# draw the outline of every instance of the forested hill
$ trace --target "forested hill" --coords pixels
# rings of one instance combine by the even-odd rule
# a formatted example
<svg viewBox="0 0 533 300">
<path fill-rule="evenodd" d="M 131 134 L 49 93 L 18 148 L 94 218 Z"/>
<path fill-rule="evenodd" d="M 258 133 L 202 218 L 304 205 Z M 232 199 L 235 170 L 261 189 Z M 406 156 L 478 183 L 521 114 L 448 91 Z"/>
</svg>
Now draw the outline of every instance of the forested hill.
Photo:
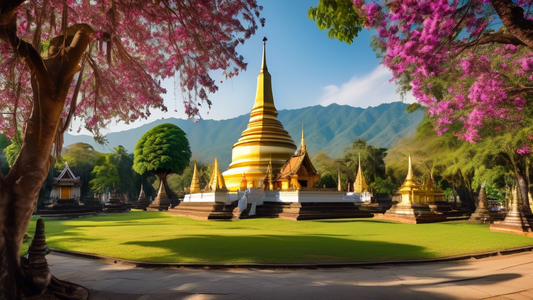
<svg viewBox="0 0 533 300">
<path fill-rule="evenodd" d="M 306 145 L 311 157 L 320 151 L 325 151 L 331 157 L 341 157 L 344 151 L 355 140 L 360 138 L 377 147 L 389 148 L 399 139 L 415 132 L 416 128 L 423 118 L 423 111 L 418 111 L 408 114 L 405 110 L 407 104 L 400 102 L 395 102 L 365 109 L 342 105 L 333 104 L 326 107 L 316 106 L 291 110 L 280 110 L 278 118 L 298 146 L 301 138 L 302 123 L 305 131 Z M 187 133 L 192 152 L 196 154 L 198 160 L 211 164 L 213 159 L 217 156 L 221 172 L 225 170 L 231 161 L 231 153 L 233 144 L 239 139 L 249 120 L 249 115 L 243 115 L 232 119 L 224 120 L 201 120 L 195 124 L 193 119 L 186 120 L 171 118 L 160 120 L 132 129 L 107 135 L 109 143 L 105 146 L 97 145 L 91 136 L 65 134 L 65 146 L 79 142 L 91 144 L 99 151 L 110 152 L 112 148 L 122 144 L 131 154 L 140 137 L 147 131 L 157 125 L 164 123 L 174 123 Z"/>
</svg>

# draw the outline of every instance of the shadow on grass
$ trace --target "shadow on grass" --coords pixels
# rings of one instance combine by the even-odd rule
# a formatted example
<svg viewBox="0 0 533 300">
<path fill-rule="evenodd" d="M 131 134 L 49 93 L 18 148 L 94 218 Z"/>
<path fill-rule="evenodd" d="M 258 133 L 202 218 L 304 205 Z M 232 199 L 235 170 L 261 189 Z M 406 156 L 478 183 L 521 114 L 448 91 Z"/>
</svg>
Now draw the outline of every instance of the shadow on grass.
<svg viewBox="0 0 533 300">
<path fill-rule="evenodd" d="M 206 235 L 197 237 L 187 237 L 154 241 L 133 241 L 124 243 L 122 245 L 147 247 L 143 257 L 138 257 L 140 261 L 211 263 L 244 263 L 248 262 L 265 263 L 331 263 L 365 261 L 377 261 L 436 257 L 436 254 L 428 251 L 424 247 L 396 243 L 372 241 L 356 241 L 348 239 L 315 235 L 295 236 L 262 235 L 258 236 L 231 236 Z M 151 255 L 150 249 L 159 249 L 151 252 L 158 254 Z"/>
</svg>

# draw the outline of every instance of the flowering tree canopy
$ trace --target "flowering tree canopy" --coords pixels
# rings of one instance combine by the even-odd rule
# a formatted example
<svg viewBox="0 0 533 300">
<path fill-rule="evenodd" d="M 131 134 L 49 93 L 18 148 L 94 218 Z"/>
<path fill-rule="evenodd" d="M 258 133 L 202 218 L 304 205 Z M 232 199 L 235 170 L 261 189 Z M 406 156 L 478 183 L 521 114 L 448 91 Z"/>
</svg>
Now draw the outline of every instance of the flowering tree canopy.
<svg viewBox="0 0 533 300">
<path fill-rule="evenodd" d="M 236 53 L 236 46 L 251 36 L 257 28 L 261 7 L 253 0 L 154 0 L 150 1 L 130 0 L 0 0 L 0 130 L 21 140 L 19 153 L 7 175 L 0 174 L 0 299 L 20 299 L 51 293 L 62 299 L 71 299 L 81 288 L 59 281 L 52 277 L 46 263 L 35 264 L 32 254 L 28 260 L 20 259 L 20 248 L 41 188 L 51 164 L 50 154 L 55 142 L 56 155 L 60 152 L 63 134 L 74 116 L 85 121 L 85 126 L 98 137 L 99 129 L 109 124 L 111 118 L 128 122 L 150 115 L 150 108 L 159 107 L 165 109 L 162 102 L 160 80 L 177 74 L 185 97 L 185 110 L 191 116 L 198 114 L 198 107 L 204 101 L 209 105 L 208 94 L 217 91 L 217 86 L 208 71 L 220 69 L 229 77 L 236 75 L 246 67 L 243 58 Z M 20 127 L 23 134 L 15 133 Z"/>
<path fill-rule="evenodd" d="M 319 7 L 310 9 L 309 15 L 321 29 L 331 28 L 342 34 L 332 34 L 343 41 L 351 41 L 346 35 L 358 30 L 338 30 L 344 27 L 369 28 L 378 32 L 372 43 L 383 58 L 382 63 L 392 71 L 393 76 L 403 92 L 411 90 L 418 102 L 427 107 L 430 115 L 436 119 L 436 129 L 441 134 L 449 130 L 466 141 L 475 142 L 491 131 L 529 126 L 529 120 L 523 118 L 530 113 L 529 103 L 533 94 L 533 0 L 393 0 L 373 1 L 355 0 L 349 10 L 339 2 L 352 2 L 351 0 L 321 0 Z M 360 18 L 339 18 L 330 10 L 339 10 L 346 14 L 356 15 Z M 328 6 L 330 13 L 323 13 Z M 522 148 L 521 153 L 529 150 Z"/>
<path fill-rule="evenodd" d="M 32 75 L 31 69 L 42 62 L 46 68 L 65 42 L 74 39 L 78 30 L 84 30 L 89 39 L 88 45 L 84 50 L 77 74 L 68 93 L 62 116 L 61 130 L 65 130 L 72 116 L 85 120 L 85 126 L 96 134 L 114 118 L 128 122 L 149 116 L 151 108 L 157 107 L 166 110 L 160 94 L 166 92 L 160 85 L 160 80 L 176 75 L 184 94 L 185 112 L 190 116 L 198 115 L 198 108 L 204 100 L 209 105 L 208 94 L 217 91 L 217 86 L 208 71 L 220 69 L 230 78 L 246 68 L 246 64 L 236 51 L 236 47 L 255 32 L 260 9 L 255 0 L 219 0 L 185 1 L 160 0 L 154 1 L 128 1 L 114 0 L 96 1 L 32 0 L 28 1 L 2 1 L 3 22 L 9 18 L 7 12 L 15 15 L 8 20 L 13 28 L 11 43 L 0 44 L 0 72 L 4 75 L 0 84 L 0 111 L 12 113 L 0 115 L 0 128 L 12 136 L 15 129 L 14 120 L 19 124 L 26 122 L 34 104 L 30 83 Z M 20 42 L 25 43 L 26 53 L 12 46 Z"/>
</svg>

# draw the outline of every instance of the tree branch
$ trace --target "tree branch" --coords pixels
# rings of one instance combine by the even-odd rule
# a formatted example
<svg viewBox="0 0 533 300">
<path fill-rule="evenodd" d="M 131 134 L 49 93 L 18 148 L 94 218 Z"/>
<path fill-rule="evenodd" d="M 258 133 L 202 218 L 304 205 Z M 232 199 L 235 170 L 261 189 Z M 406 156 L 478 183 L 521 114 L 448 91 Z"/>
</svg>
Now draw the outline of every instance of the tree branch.
<svg viewBox="0 0 533 300">
<path fill-rule="evenodd" d="M 509 32 L 531 49 L 533 49 L 533 21 L 526 19 L 524 15 L 524 10 L 519 6 L 511 0 L 490 0 L 496 12 L 504 25 Z"/>
<path fill-rule="evenodd" d="M 465 45 L 465 48 L 468 48 L 480 45 L 492 43 L 507 44 L 511 44 L 517 46 L 526 44 L 523 42 L 514 35 L 501 32 L 496 32 L 494 33 L 489 33 L 485 34 L 479 38 Z"/>
</svg>

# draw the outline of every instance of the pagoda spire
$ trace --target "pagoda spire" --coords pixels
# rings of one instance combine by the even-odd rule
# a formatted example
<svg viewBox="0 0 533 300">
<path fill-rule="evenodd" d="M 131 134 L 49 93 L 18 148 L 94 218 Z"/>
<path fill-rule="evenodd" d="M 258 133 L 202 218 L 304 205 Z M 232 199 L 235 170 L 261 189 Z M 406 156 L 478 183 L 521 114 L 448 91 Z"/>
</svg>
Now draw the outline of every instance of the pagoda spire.
<svg viewBox="0 0 533 300">
<path fill-rule="evenodd" d="M 215 158 L 213 170 L 213 171 L 209 185 L 209 189 L 212 191 L 216 191 L 218 189 L 224 189 L 226 188 L 224 179 L 218 168 L 218 164 L 216 156 Z"/>
<path fill-rule="evenodd" d="M 278 113 L 274 105 L 273 95 L 271 81 L 271 75 L 268 71 L 266 60 L 266 36 L 263 40 L 263 49 L 262 64 L 260 72 L 258 76 L 257 83 L 256 99 L 255 100 L 254 106 L 251 112 L 251 118 L 258 116 L 258 117 L 265 118 L 265 116 L 271 115 L 275 118 L 277 117 Z"/>
<path fill-rule="evenodd" d="M 306 147 L 304 135 L 304 131 L 303 124 L 302 125 L 302 134 L 300 148 L 300 154 L 304 154 L 306 151 Z"/>
<path fill-rule="evenodd" d="M 199 193 L 200 193 L 200 184 L 199 179 L 197 173 L 197 162 L 195 157 L 194 166 L 193 175 L 190 187 L 190 194 Z"/>
<path fill-rule="evenodd" d="M 354 192 L 357 193 L 361 193 L 369 189 L 368 188 L 362 170 L 361 164 L 361 160 L 360 153 L 359 154 L 359 160 L 358 169 L 356 177 L 354 184 Z"/>
<path fill-rule="evenodd" d="M 413 176 L 412 163 L 411 154 L 409 151 L 408 162 L 408 174 L 407 172 L 406 180 L 413 180 Z"/>
<path fill-rule="evenodd" d="M 265 36 L 263 39 L 263 51 L 262 62 L 261 71 L 267 71 L 268 73 L 268 70 L 266 62 L 266 43 L 267 39 Z"/>
</svg>

